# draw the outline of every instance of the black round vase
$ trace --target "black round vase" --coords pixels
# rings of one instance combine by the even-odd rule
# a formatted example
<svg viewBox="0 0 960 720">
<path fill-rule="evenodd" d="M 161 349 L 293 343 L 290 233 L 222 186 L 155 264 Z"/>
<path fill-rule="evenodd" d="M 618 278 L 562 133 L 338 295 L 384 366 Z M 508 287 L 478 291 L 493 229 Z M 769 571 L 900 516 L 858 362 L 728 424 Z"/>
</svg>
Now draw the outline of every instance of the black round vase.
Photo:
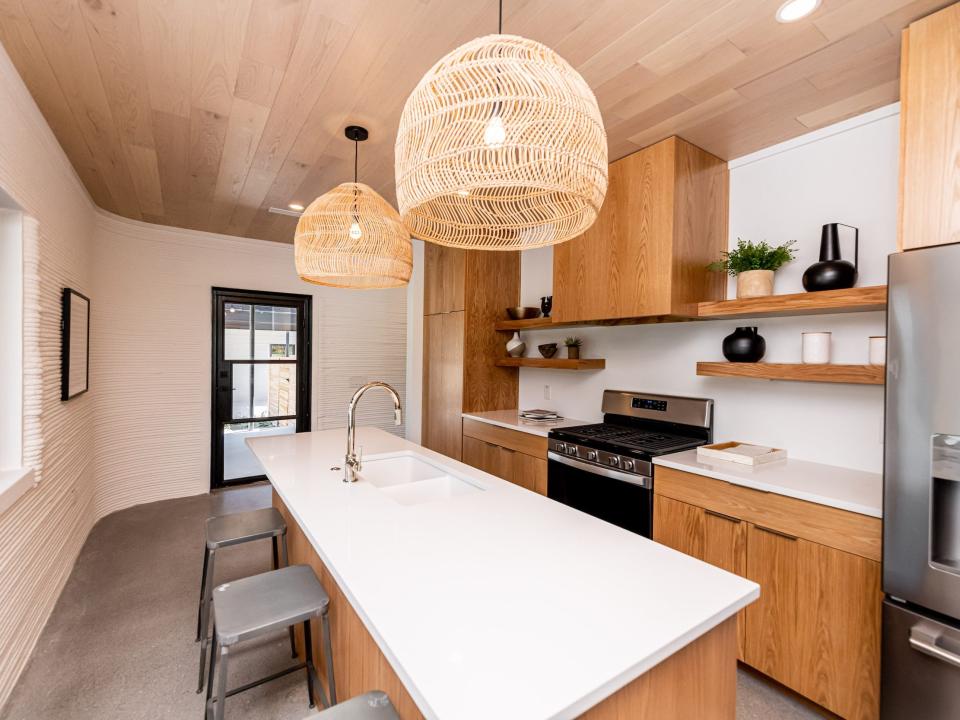
<svg viewBox="0 0 960 720">
<path fill-rule="evenodd" d="M 757 333 L 758 327 L 738 327 L 735 331 L 723 339 L 722 350 L 726 359 L 731 362 L 757 362 L 764 356 L 766 345 L 764 338 Z"/>
<path fill-rule="evenodd" d="M 805 270 L 802 279 L 802 283 L 805 290 L 809 292 L 851 288 L 855 285 L 858 274 L 856 267 L 848 261 L 842 260 L 828 260 L 815 263 Z"/>
</svg>

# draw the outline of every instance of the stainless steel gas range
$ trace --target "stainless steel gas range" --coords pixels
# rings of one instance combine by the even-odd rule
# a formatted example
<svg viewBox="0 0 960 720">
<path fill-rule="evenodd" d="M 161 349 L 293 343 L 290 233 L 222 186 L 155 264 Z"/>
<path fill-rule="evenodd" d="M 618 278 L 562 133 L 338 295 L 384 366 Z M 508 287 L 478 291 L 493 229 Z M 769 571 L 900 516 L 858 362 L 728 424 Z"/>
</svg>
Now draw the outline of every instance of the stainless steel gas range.
<svg viewBox="0 0 960 720">
<path fill-rule="evenodd" d="M 613 390 L 604 390 L 602 403 L 603 423 L 553 429 L 548 436 L 548 494 L 550 498 L 647 537 L 652 536 L 653 490 L 653 457 L 689 449 L 712 441 L 713 423 L 713 400 Z"/>
</svg>

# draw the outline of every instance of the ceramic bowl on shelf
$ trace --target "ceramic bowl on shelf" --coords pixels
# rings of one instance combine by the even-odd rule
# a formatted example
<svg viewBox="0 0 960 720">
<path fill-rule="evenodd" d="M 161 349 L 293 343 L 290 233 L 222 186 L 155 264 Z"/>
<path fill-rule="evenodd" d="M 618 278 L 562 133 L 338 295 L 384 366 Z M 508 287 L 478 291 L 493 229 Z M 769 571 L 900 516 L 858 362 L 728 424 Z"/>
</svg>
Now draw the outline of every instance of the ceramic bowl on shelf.
<svg viewBox="0 0 960 720">
<path fill-rule="evenodd" d="M 507 308 L 506 312 L 511 320 L 521 320 L 534 319 L 540 316 L 541 312 L 539 308 L 533 307 L 514 307 L 510 308 Z"/>
<path fill-rule="evenodd" d="M 538 349 L 541 355 L 546 359 L 550 359 L 556 354 L 558 347 L 558 343 L 550 343 L 538 345 Z"/>
</svg>

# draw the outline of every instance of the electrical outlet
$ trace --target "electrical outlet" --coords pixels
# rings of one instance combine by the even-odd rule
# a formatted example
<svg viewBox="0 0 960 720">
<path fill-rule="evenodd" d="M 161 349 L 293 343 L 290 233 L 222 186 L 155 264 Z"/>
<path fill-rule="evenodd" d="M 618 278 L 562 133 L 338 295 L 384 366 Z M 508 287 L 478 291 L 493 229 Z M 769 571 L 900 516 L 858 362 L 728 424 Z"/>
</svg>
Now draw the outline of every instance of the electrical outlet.
<svg viewBox="0 0 960 720">
<path fill-rule="evenodd" d="M 543 387 L 543 397 L 546 401 L 551 399 L 551 389 L 549 384 L 545 384 Z"/>
</svg>

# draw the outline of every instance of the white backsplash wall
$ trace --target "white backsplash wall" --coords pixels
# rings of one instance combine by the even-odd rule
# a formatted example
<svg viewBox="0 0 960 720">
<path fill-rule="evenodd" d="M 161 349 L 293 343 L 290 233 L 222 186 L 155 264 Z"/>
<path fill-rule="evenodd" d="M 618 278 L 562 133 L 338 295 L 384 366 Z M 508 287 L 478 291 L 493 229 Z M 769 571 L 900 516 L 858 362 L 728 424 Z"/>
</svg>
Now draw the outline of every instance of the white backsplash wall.
<svg viewBox="0 0 960 720">
<path fill-rule="evenodd" d="M 883 387 L 698 377 L 695 373 L 696 361 L 723 360 L 720 341 L 738 325 L 757 325 L 767 342 L 766 362 L 800 362 L 800 332 L 827 331 L 833 332 L 833 360 L 840 363 L 866 363 L 869 336 L 886 334 L 883 312 L 800 317 L 563 329 L 523 333 L 528 355 L 538 356 L 536 345 L 575 334 L 583 339 L 582 357 L 605 357 L 606 370 L 573 372 L 525 368 L 520 371 L 519 407 L 548 407 L 580 420 L 599 420 L 602 391 L 607 388 L 707 397 L 716 400 L 715 439 L 747 441 L 787 448 L 791 457 L 877 472 L 882 468 Z M 777 273 L 776 293 L 800 292 L 802 271 L 818 259 L 820 227 L 826 222 L 844 222 L 861 228 L 860 287 L 886 283 L 886 255 L 896 251 L 899 116 L 897 106 L 888 106 L 730 163 L 730 247 L 740 237 L 777 243 L 797 238 L 798 259 Z M 521 271 L 521 299 L 524 305 L 539 305 L 539 297 L 552 293 L 552 248 L 523 252 Z M 732 282 L 728 297 L 736 296 Z M 543 397 L 549 385 L 550 400 Z"/>
</svg>

